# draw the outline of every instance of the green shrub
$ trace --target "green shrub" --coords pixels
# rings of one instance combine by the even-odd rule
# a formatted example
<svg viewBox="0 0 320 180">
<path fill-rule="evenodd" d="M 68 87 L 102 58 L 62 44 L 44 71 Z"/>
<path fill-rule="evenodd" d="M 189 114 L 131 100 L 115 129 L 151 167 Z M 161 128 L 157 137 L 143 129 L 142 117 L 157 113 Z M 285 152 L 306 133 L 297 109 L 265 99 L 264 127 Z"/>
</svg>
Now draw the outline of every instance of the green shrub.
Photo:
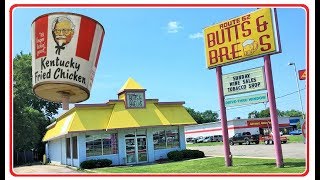
<svg viewBox="0 0 320 180">
<path fill-rule="evenodd" d="M 189 159 L 202 158 L 205 156 L 204 152 L 198 150 L 194 150 L 186 149 L 185 150 L 181 150 L 182 154 L 183 154 L 183 158 L 185 159 Z"/>
<path fill-rule="evenodd" d="M 183 160 L 183 155 L 181 151 L 175 150 L 176 151 L 172 151 L 167 154 L 168 159 L 175 161 L 179 161 Z"/>
<path fill-rule="evenodd" d="M 94 168 L 109 167 L 112 163 L 112 161 L 108 159 L 98 159 L 94 160 L 91 160 L 83 161 L 80 165 L 81 168 L 84 169 L 90 169 Z"/>
<path fill-rule="evenodd" d="M 193 150 L 188 149 L 179 151 L 178 150 L 172 151 L 167 154 L 168 159 L 175 161 L 180 161 L 184 159 L 188 159 L 203 158 L 205 156 L 204 152 L 197 150 Z"/>
</svg>

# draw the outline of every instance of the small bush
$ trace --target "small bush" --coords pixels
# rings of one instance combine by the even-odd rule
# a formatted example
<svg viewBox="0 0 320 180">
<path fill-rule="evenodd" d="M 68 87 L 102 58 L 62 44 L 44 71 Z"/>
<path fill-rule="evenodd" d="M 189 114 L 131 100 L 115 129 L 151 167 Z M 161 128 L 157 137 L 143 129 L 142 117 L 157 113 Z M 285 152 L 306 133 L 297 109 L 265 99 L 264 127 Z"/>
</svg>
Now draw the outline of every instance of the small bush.
<svg viewBox="0 0 320 180">
<path fill-rule="evenodd" d="M 99 159 L 95 160 L 91 160 L 83 161 L 80 165 L 81 168 L 84 169 L 90 169 L 94 168 L 109 167 L 112 163 L 112 161 L 108 159 Z"/>
<path fill-rule="evenodd" d="M 181 150 L 182 154 L 183 154 L 183 158 L 185 159 L 189 159 L 202 158 L 205 156 L 204 152 L 198 150 L 194 150 L 186 149 L 185 150 Z"/>
<path fill-rule="evenodd" d="M 204 152 L 197 150 L 193 150 L 188 149 L 179 151 L 178 150 L 169 152 L 167 155 L 168 159 L 175 161 L 179 161 L 184 159 L 188 159 L 203 158 L 205 156 Z"/>
<path fill-rule="evenodd" d="M 181 151 L 175 150 L 177 151 L 172 151 L 167 154 L 168 159 L 175 161 L 179 161 L 183 160 L 183 155 Z"/>
</svg>

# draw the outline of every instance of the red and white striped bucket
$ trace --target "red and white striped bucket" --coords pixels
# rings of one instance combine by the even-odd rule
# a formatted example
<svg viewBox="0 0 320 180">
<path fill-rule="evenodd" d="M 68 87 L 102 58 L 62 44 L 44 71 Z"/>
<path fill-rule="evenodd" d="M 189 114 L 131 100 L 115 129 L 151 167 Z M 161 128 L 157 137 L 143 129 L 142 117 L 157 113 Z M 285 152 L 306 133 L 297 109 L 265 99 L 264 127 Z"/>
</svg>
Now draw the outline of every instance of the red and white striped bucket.
<svg viewBox="0 0 320 180">
<path fill-rule="evenodd" d="M 54 102 L 70 102 L 72 103 L 81 102 L 89 98 L 94 77 L 98 62 L 104 35 L 104 29 L 102 25 L 94 19 L 79 14 L 61 12 L 57 13 L 52 13 L 43 15 L 35 19 L 32 24 L 32 69 L 33 91 L 39 97 Z"/>
</svg>

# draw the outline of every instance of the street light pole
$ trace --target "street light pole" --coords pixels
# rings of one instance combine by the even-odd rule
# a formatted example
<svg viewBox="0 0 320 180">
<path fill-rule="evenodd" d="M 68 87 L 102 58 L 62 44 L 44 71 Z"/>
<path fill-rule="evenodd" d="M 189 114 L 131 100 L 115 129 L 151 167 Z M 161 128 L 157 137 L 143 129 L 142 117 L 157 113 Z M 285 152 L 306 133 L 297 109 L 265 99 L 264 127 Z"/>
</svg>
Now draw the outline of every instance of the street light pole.
<svg viewBox="0 0 320 180">
<path fill-rule="evenodd" d="M 289 66 L 292 65 L 294 66 L 296 81 L 296 84 L 298 89 L 299 99 L 300 99 L 300 103 L 302 114 L 302 118 L 305 119 L 304 117 L 304 113 L 302 101 L 301 97 L 300 88 L 299 84 L 298 79 L 297 71 L 295 63 L 288 63 Z"/>
</svg>

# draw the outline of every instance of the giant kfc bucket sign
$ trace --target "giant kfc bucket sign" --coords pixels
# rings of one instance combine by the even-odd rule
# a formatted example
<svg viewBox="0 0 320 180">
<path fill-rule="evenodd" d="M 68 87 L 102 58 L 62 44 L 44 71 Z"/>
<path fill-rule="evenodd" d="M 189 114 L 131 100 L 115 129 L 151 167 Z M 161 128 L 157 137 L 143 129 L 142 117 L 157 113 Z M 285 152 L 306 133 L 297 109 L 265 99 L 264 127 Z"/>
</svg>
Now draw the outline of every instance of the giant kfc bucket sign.
<svg viewBox="0 0 320 180">
<path fill-rule="evenodd" d="M 102 25 L 94 19 L 78 14 L 61 12 L 63 13 L 52 13 L 43 15 L 35 19 L 32 24 L 32 69 L 33 91 L 39 97 L 54 102 L 63 102 L 63 109 L 68 110 L 68 102 L 73 103 L 81 102 L 89 98 L 94 77 L 98 62 L 104 35 L 104 29 Z"/>
</svg>

